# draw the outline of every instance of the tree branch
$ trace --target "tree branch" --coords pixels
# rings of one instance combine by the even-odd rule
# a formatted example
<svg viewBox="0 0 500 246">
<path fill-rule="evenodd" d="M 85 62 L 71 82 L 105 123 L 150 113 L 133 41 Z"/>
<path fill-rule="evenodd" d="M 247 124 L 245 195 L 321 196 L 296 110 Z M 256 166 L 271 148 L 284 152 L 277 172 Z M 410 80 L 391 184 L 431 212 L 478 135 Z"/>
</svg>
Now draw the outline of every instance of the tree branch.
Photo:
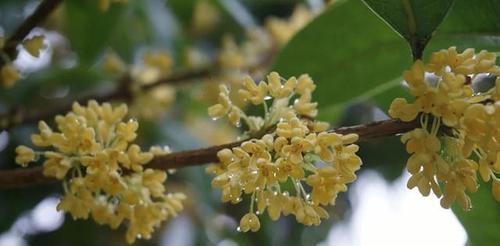
<svg viewBox="0 0 500 246">
<path fill-rule="evenodd" d="M 160 169 L 164 170 L 199 165 L 212 162 L 217 162 L 217 152 L 225 148 L 232 148 L 240 145 L 243 141 L 239 141 L 226 144 L 193 150 L 177 152 L 155 158 L 149 163 L 144 166 L 148 168 Z M 330 131 L 341 134 L 355 133 L 359 135 L 359 142 L 369 141 L 368 140 L 390 136 L 407 132 L 420 126 L 419 121 L 405 122 L 397 120 L 391 119 L 382 121 L 374 122 L 368 124 L 337 128 Z M 4 188 L 19 188 L 37 185 L 46 184 L 57 181 L 56 179 L 43 176 L 41 167 L 36 167 L 25 169 L 19 169 L 0 171 L 0 189 Z"/>
<path fill-rule="evenodd" d="M 38 6 L 35 10 L 16 30 L 6 41 L 2 50 L 10 59 L 14 60 L 17 55 L 17 47 L 24 39 L 36 26 L 45 21 L 46 18 L 58 7 L 62 0 L 43 0 Z M 6 62 L 1 59 L 0 58 L 0 66 L 1 68 L 4 64 Z"/>
<path fill-rule="evenodd" d="M 65 113 L 71 110 L 74 101 L 68 101 L 52 108 L 40 111 L 40 110 L 29 111 L 22 107 L 14 108 L 3 114 L 0 114 L 0 130 L 7 130 L 19 125 L 36 123 L 40 121 L 52 118 L 56 115 Z M 112 100 L 123 100 L 128 102 L 132 100 L 133 96 L 130 90 L 130 84 L 132 83 L 132 79 L 128 74 L 119 79 L 119 84 L 116 88 L 104 93 L 98 95 L 94 94 L 82 97 L 76 100 L 79 104 L 85 104 L 90 100 L 95 100 L 100 103 Z M 144 85 L 141 89 L 146 91 L 163 84 L 177 84 L 181 82 L 207 77 L 211 75 L 214 75 L 219 72 L 215 69 L 207 67 L 201 69 L 181 71 L 173 74 L 167 78 L 162 79 L 150 84 Z"/>
<path fill-rule="evenodd" d="M 0 130 L 8 130 L 19 125 L 37 123 L 38 121 L 52 118 L 58 114 L 63 114 L 71 110 L 74 101 L 68 101 L 58 106 L 45 110 L 32 110 L 30 111 L 21 106 L 15 107 L 0 115 Z M 164 84 L 176 85 L 182 82 L 190 81 L 219 75 L 224 72 L 219 67 L 212 65 L 201 68 L 177 71 L 166 78 L 160 79 L 152 83 L 144 85 L 139 90 L 147 91 Z M 119 84 L 116 88 L 101 94 L 94 94 L 76 99 L 76 102 L 83 104 L 90 100 L 95 100 L 100 103 L 112 100 L 122 100 L 129 102 L 133 100 L 133 96 L 130 90 L 130 85 L 133 81 L 130 75 L 126 75 L 119 79 Z M 273 58 L 274 52 L 270 52 L 269 55 L 264 58 L 261 63 L 248 67 L 248 70 L 252 70 L 269 66 Z"/>
</svg>

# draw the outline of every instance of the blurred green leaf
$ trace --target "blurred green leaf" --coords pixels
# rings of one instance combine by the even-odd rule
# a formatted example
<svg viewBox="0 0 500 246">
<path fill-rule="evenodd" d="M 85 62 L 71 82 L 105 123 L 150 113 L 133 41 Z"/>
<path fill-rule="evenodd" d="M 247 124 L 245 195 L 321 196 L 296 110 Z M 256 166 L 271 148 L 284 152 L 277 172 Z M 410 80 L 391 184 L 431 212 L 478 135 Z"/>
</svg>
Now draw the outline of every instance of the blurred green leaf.
<svg viewBox="0 0 500 246">
<path fill-rule="evenodd" d="M 409 156 L 405 150 L 405 146 L 401 142 L 399 136 L 393 136 L 371 141 L 364 143 L 360 143 L 360 148 L 359 155 L 363 161 L 363 169 L 372 169 L 381 173 L 387 181 L 393 181 L 399 177 L 400 177 L 403 170 L 405 168 L 406 162 Z"/>
<path fill-rule="evenodd" d="M 110 38 L 109 45 L 126 63 L 131 64 L 134 62 L 134 56 L 137 51 L 137 48 L 146 43 L 150 44 L 155 34 L 153 26 L 148 17 L 148 12 L 146 6 L 148 2 L 142 1 L 132 1 L 127 4 L 128 9 L 127 13 L 124 13 L 124 16 L 119 23 L 117 23 L 114 29 L 113 34 Z"/>
<path fill-rule="evenodd" d="M 193 16 L 196 0 L 168 0 L 167 3 L 168 5 L 172 10 L 184 28 L 188 28 L 191 24 L 191 20 L 193 19 Z"/>
<path fill-rule="evenodd" d="M 181 24 L 182 30 L 184 32 L 192 37 L 200 38 L 201 37 L 206 38 L 218 43 L 222 35 L 229 34 L 237 36 L 243 34 L 243 30 L 233 17 L 235 13 L 230 13 L 230 10 L 226 8 L 220 1 L 216 0 L 168 0 L 167 3 Z M 214 26 L 209 30 L 195 30 L 193 20 L 197 5 L 200 1 L 204 1 L 210 5 L 218 14 L 219 19 L 215 26 Z"/>
<path fill-rule="evenodd" d="M 15 87 L 7 89 L 0 88 L 0 102 L 10 105 L 23 105 L 27 106 L 32 105 L 38 107 L 42 103 L 46 106 L 50 105 L 50 102 L 66 94 L 74 96 L 78 95 L 84 91 L 88 90 L 103 80 L 103 76 L 98 72 L 85 67 L 81 66 L 69 69 L 54 67 L 43 70 L 37 73 L 31 74 L 21 82 L 17 83 Z"/>
<path fill-rule="evenodd" d="M 457 205 L 453 207 L 453 211 L 466 229 L 470 246 L 491 245 L 495 244 L 494 242 L 500 242 L 500 235 L 499 231 L 500 225 L 500 204 L 493 197 L 491 189 L 491 183 L 480 182 L 480 189 L 475 193 L 470 194 L 471 202 L 472 200 L 473 208 L 469 211 L 464 211 L 461 207 Z"/>
<path fill-rule="evenodd" d="M 243 0 L 242 2 L 252 13 L 259 22 L 264 23 L 266 19 L 270 16 L 274 16 L 282 18 L 288 18 L 292 14 L 295 7 L 296 6 L 303 3 L 303 0 L 269 0 L 265 1 L 257 0 Z"/>
<path fill-rule="evenodd" d="M 407 40 L 411 47 L 415 59 L 421 58 L 424 49 L 429 40 L 436 29 L 443 20 L 451 6 L 454 0 L 363 0 L 369 7 L 403 37 Z"/>
<path fill-rule="evenodd" d="M 347 102 L 356 99 L 367 99 L 384 92 L 384 96 L 376 99 L 385 109 L 394 97 L 403 95 L 407 92 L 399 86 L 399 78 L 403 70 L 409 66 L 411 62 L 410 52 L 404 40 L 402 39 L 360 1 L 343 1 L 334 4 L 296 35 L 278 56 L 273 68 L 284 76 L 295 76 L 305 73 L 309 73 L 318 85 L 314 98 L 319 102 L 319 109 L 329 113 L 320 115 L 321 119 L 332 121 L 337 118 L 340 107 Z"/>
<path fill-rule="evenodd" d="M 406 162 L 409 156 L 405 149 L 405 145 L 401 143 L 399 136 L 390 136 L 359 143 L 359 150 L 358 154 L 363 161 L 362 170 L 366 170 L 371 169 L 377 171 L 384 176 L 385 179 L 389 181 L 393 181 L 400 176 L 402 171 L 405 167 Z M 365 103 L 355 103 L 346 107 L 339 121 L 340 125 L 345 126 L 363 124 L 382 119 L 381 112 L 370 103 L 363 102 Z"/>
<path fill-rule="evenodd" d="M 73 50 L 77 53 L 81 63 L 89 65 L 93 63 L 98 55 L 105 49 L 114 31 L 116 26 L 120 21 L 122 15 L 127 5 L 117 4 L 113 4 L 105 13 L 99 10 L 96 1 L 90 1 L 73 0 L 69 1 L 65 1 L 65 9 L 66 21 L 65 32 L 70 41 Z"/>
</svg>

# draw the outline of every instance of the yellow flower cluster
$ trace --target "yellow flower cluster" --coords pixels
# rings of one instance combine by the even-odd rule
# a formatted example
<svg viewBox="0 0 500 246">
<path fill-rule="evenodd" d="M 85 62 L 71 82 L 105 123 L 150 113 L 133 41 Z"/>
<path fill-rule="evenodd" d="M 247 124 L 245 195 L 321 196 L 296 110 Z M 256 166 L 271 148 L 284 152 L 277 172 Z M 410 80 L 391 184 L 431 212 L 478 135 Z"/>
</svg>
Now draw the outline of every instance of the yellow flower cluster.
<svg viewBox="0 0 500 246">
<path fill-rule="evenodd" d="M 132 93 L 133 98 L 130 110 L 132 115 L 148 119 L 156 119 L 162 117 L 175 100 L 176 96 L 176 91 L 174 87 L 166 84 L 155 86 L 144 90 L 142 87 L 156 82 L 161 79 L 167 78 L 171 73 L 174 63 L 170 54 L 164 51 L 158 51 L 156 52 L 146 52 L 142 58 L 142 63 L 130 66 L 132 82 L 129 89 Z M 127 65 L 114 53 L 108 52 L 104 58 L 102 64 L 103 70 L 111 75 L 117 76 L 122 75 L 128 70 Z"/>
<path fill-rule="evenodd" d="M 419 60 L 414 63 L 410 70 L 404 73 L 404 77 L 415 100 L 409 104 L 406 99 L 396 98 L 392 103 L 388 113 L 394 118 L 398 118 L 404 121 L 411 121 L 419 118 L 421 127 L 403 135 L 401 139 L 406 144 L 407 150 L 411 155 L 407 163 L 408 170 L 412 175 L 408 182 L 408 188 L 418 187 L 419 191 L 425 196 L 429 195 L 431 189 L 437 197 L 441 197 L 441 205 L 447 209 L 456 201 L 465 209 L 471 209 L 471 202 L 466 192 L 476 192 L 478 187 L 477 176 L 478 171 L 484 181 L 492 180 L 494 197 L 500 202 L 500 181 L 496 176 L 500 171 L 500 145 L 497 141 L 500 136 L 500 105 L 498 94 L 500 86 L 500 80 L 496 80 L 496 86 L 485 93 L 474 91 L 474 84 L 481 74 L 500 75 L 500 67 L 495 65 L 496 59 L 495 54 L 483 50 L 476 54 L 473 49 L 467 49 L 459 54 L 455 47 L 432 54 L 429 63 L 425 64 Z"/>
<path fill-rule="evenodd" d="M 230 149 L 223 149 L 217 153 L 220 163 L 211 165 L 206 170 L 216 175 L 212 182 L 213 186 L 222 189 L 222 202 L 239 203 L 244 195 L 251 196 L 249 212 L 241 218 L 239 230 L 244 232 L 257 230 L 261 227 L 257 215 L 267 211 L 272 220 L 276 220 L 282 215 L 293 214 L 298 222 L 309 226 L 320 224 L 321 220 L 329 216 L 323 206 L 335 203 L 337 193 L 347 191 L 347 184 L 353 182 L 356 178 L 355 172 L 360 168 L 361 160 L 356 154 L 358 147 L 354 142 L 359 138 L 356 134 L 343 135 L 326 131 L 329 127 L 328 123 L 315 121 L 317 103 L 311 101 L 311 94 L 316 87 L 309 75 L 302 75 L 298 78 L 292 77 L 286 80 L 280 77 L 278 73 L 274 72 L 267 77 L 267 81 L 256 83 L 249 77 L 244 78 L 244 88 L 239 91 L 240 96 L 254 105 L 263 105 L 265 117 L 247 115 L 228 99 L 229 90 L 225 86 L 221 86 L 219 103 L 209 108 L 210 117 L 217 118 L 227 116 L 232 123 L 240 126 L 240 118 L 247 128 L 246 137 L 257 137 L 244 142 L 240 146 Z"/>
<path fill-rule="evenodd" d="M 87 219 L 90 215 L 98 224 L 107 224 L 113 229 L 124 223 L 128 226 L 126 238 L 129 243 L 134 242 L 136 238 L 150 238 L 153 231 L 163 221 L 170 217 L 175 216 L 182 210 L 181 202 L 185 197 L 182 193 L 166 194 L 164 185 L 167 175 L 165 171 L 149 169 L 142 167 L 156 155 L 163 155 L 169 153 L 168 149 L 153 146 L 149 152 L 143 152 L 138 145 L 130 143 L 136 138 L 137 122 L 133 120 L 122 122 L 128 110 L 125 104 L 114 108 L 108 102 L 101 105 L 94 101 L 90 101 L 86 107 L 75 103 L 71 112 L 63 116 L 59 116 L 55 118 L 59 132 L 52 130 L 43 120 L 39 124 L 40 133 L 31 135 L 33 144 L 40 147 L 52 147 L 53 150 L 42 151 L 36 152 L 25 146 L 19 146 L 16 150 L 17 154 L 16 162 L 23 166 L 39 157 L 44 157 L 43 170 L 44 175 L 62 180 L 65 193 L 58 206 L 58 210 L 62 210 L 70 213 L 74 219 Z"/>
</svg>

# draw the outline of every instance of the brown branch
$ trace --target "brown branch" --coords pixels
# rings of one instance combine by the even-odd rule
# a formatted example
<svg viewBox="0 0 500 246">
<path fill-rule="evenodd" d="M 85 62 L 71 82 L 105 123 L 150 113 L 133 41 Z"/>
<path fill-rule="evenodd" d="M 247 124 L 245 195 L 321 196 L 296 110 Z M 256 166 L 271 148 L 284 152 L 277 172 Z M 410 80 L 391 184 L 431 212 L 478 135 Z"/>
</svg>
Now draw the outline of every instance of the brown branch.
<svg viewBox="0 0 500 246">
<path fill-rule="evenodd" d="M 194 150 L 177 152 L 155 158 L 144 167 L 164 170 L 199 165 L 217 161 L 217 152 L 225 148 L 232 148 L 240 145 L 243 142 L 241 141 Z M 359 143 L 373 139 L 390 136 L 407 132 L 421 125 L 416 121 L 406 122 L 391 119 L 382 121 L 374 122 L 368 124 L 337 128 L 330 131 L 343 134 L 355 133 L 359 135 Z M 41 167 L 37 167 L 26 169 L 19 169 L 0 171 L 0 188 L 19 188 L 50 183 L 56 181 L 55 179 L 43 176 Z"/>
<path fill-rule="evenodd" d="M 36 123 L 41 120 L 44 120 L 52 118 L 58 114 L 64 114 L 70 110 L 74 101 L 68 101 L 47 110 L 35 111 L 29 111 L 21 107 L 14 108 L 3 114 L 0 114 L 0 130 L 7 130 L 20 125 Z M 119 79 L 119 84 L 116 88 L 104 93 L 96 95 L 94 94 L 82 97 L 76 100 L 77 103 L 84 104 L 90 100 L 95 100 L 100 103 L 112 100 L 118 100 L 131 101 L 133 97 L 129 87 L 132 82 L 132 78 L 128 74 Z M 163 84 L 177 84 L 181 82 L 203 78 L 207 77 L 211 75 L 215 75 L 218 71 L 212 68 L 207 67 L 201 69 L 181 71 L 173 74 L 167 78 L 161 79 L 153 83 L 145 85 L 141 88 L 146 91 Z"/>
<path fill-rule="evenodd" d="M 16 59 L 17 53 L 17 47 L 31 31 L 39 24 L 44 22 L 47 17 L 58 7 L 62 0 L 43 0 L 38 6 L 32 14 L 25 20 L 22 23 L 11 36 L 7 39 L 5 43 L 2 51 L 12 60 Z M 4 61 L 0 59 L 0 67 L 4 65 Z"/>
<path fill-rule="evenodd" d="M 20 188 L 53 183 L 57 181 L 56 179 L 44 176 L 42 166 L 30 168 L 21 168 L 9 170 L 4 170 L 0 171 L 0 189 L 11 188 Z"/>
</svg>

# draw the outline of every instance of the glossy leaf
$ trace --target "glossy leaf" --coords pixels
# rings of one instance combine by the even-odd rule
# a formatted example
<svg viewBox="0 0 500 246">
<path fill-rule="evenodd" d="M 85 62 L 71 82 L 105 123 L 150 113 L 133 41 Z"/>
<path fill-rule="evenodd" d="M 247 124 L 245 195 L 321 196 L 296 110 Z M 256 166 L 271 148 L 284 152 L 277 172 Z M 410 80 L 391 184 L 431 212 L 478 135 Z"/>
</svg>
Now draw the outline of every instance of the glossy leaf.
<svg viewBox="0 0 500 246">
<path fill-rule="evenodd" d="M 500 242 L 500 233 L 498 233 L 500 226 L 500 203 L 494 199 L 491 190 L 491 183 L 485 183 L 481 182 L 478 191 L 470 195 L 473 207 L 470 211 L 465 211 L 459 206 L 454 206 L 453 210 L 467 231 L 469 243 L 468 245 L 474 246 L 487 245 L 492 245 L 493 242 Z"/>
<path fill-rule="evenodd" d="M 500 51 L 500 1 L 492 0 L 480 0 L 476 1 L 462 0 L 456 0 L 446 19 L 438 29 L 435 36 L 431 40 L 427 49 L 427 53 L 452 46 L 456 46 L 460 50 L 467 48 L 486 49 L 492 52 L 496 52 Z"/>
<path fill-rule="evenodd" d="M 403 37 L 407 40 L 411 47 L 415 59 L 421 58 L 424 49 L 427 43 L 430 39 L 433 33 L 445 17 L 454 0 L 363 0 L 369 7 Z"/>
<path fill-rule="evenodd" d="M 65 1 L 66 26 L 66 33 L 70 41 L 72 49 L 76 52 L 81 62 L 88 65 L 93 63 L 98 55 L 105 49 L 109 40 L 112 35 L 116 25 L 118 24 L 126 7 L 120 4 L 114 4 L 105 12 L 98 10 L 96 1 L 87 1 L 73 0 L 71 1 Z"/>
<path fill-rule="evenodd" d="M 335 4 L 319 16 L 294 37 L 278 56 L 273 68 L 285 77 L 309 73 L 318 85 L 314 98 L 318 101 L 322 120 L 334 120 L 339 109 L 348 101 L 369 99 L 385 91 L 384 98 L 379 98 L 378 102 L 385 107 L 389 105 L 391 98 L 405 94 L 405 90 L 398 86 L 401 81 L 400 77 L 403 70 L 407 68 L 411 62 L 410 52 L 405 42 L 363 4 L 359 1 L 344 1 Z"/>
</svg>

